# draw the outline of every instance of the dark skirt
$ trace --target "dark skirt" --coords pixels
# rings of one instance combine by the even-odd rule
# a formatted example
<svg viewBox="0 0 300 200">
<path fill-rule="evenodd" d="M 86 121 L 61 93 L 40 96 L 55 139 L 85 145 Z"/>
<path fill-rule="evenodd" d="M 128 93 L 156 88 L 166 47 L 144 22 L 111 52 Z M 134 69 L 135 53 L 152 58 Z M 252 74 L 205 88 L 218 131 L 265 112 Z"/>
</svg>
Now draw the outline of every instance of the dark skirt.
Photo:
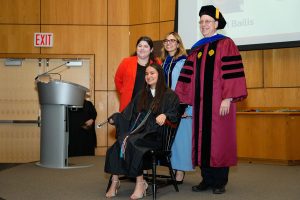
<svg viewBox="0 0 300 200">
<path fill-rule="evenodd" d="M 127 140 L 126 149 L 123 158 L 120 157 L 121 146 L 120 142 L 116 141 L 107 151 L 106 156 L 105 168 L 105 172 L 116 175 L 125 175 L 129 177 L 136 177 L 142 174 L 143 169 L 147 169 L 151 167 L 151 163 L 149 158 L 145 158 L 148 156 L 147 152 L 152 149 L 159 149 L 161 146 L 161 142 L 156 131 L 151 133 L 147 132 L 148 133 L 139 133 L 130 135 Z"/>
</svg>

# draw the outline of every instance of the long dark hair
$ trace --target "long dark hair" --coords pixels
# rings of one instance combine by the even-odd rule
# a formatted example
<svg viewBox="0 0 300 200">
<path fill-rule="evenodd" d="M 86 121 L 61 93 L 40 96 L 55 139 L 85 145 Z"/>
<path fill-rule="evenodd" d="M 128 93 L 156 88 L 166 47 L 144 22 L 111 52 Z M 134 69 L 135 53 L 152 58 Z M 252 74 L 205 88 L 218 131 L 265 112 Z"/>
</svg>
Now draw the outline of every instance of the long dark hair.
<svg viewBox="0 0 300 200">
<path fill-rule="evenodd" d="M 150 108 L 153 112 L 158 114 L 160 110 L 160 103 L 165 93 L 168 88 L 166 85 L 163 71 L 162 67 L 158 64 L 156 63 L 152 63 L 146 68 L 150 67 L 154 68 L 158 73 L 158 78 L 155 89 L 155 96 L 151 103 Z M 138 105 L 138 110 L 140 111 L 144 109 L 147 109 L 150 103 L 149 102 L 148 95 L 150 90 L 150 86 L 148 85 L 146 81 L 144 81 L 144 86 L 142 91 L 142 95 Z"/>
<path fill-rule="evenodd" d="M 153 42 L 151 38 L 147 36 L 142 36 L 137 40 L 136 44 L 136 48 L 138 46 L 141 41 L 143 41 L 147 42 L 147 43 L 150 47 L 150 49 L 153 49 Z M 149 63 L 157 63 L 157 59 L 154 53 L 154 51 L 152 51 L 149 56 L 149 60 L 147 64 L 148 67 Z M 136 50 L 133 55 L 134 56 L 138 55 L 137 54 Z"/>
</svg>

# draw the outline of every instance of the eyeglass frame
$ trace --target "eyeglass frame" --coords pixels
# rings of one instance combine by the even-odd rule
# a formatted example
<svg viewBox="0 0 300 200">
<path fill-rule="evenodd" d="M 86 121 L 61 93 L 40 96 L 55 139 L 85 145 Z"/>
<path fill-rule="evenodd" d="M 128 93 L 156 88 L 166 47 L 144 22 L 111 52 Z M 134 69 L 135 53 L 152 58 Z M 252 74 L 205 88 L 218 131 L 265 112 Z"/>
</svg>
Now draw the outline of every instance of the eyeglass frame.
<svg viewBox="0 0 300 200">
<path fill-rule="evenodd" d="M 209 24 L 213 22 L 216 22 L 216 20 L 207 20 L 201 21 L 201 19 L 198 23 L 201 25 L 205 24 Z"/>
<path fill-rule="evenodd" d="M 167 40 L 169 39 L 164 39 L 163 42 L 163 44 L 168 44 L 166 43 L 173 44 L 176 42 L 179 42 L 175 39 L 173 39 Z"/>
</svg>

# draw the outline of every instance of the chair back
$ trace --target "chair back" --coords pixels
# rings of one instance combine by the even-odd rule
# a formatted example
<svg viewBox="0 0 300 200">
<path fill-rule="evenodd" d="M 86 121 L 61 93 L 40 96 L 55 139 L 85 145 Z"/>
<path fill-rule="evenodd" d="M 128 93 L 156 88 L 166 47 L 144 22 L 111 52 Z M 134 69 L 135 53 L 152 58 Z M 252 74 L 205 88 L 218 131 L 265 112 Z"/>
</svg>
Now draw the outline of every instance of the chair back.
<svg viewBox="0 0 300 200">
<path fill-rule="evenodd" d="M 166 120 L 165 124 L 161 127 L 162 129 L 162 151 L 171 151 L 172 146 L 176 135 L 177 129 L 177 124 L 171 122 L 167 120 Z"/>
<path fill-rule="evenodd" d="M 176 180 L 174 172 L 172 166 L 170 158 L 171 158 L 171 149 L 176 135 L 177 129 L 178 124 L 171 123 L 170 121 L 166 120 L 165 124 L 164 125 L 160 127 L 161 138 L 162 142 L 162 148 L 159 150 L 151 150 L 150 152 L 152 155 L 152 188 L 153 200 L 155 200 L 156 199 L 157 183 L 156 177 L 170 179 L 173 181 L 169 182 L 167 180 L 167 184 L 172 183 L 174 187 L 177 192 L 179 191 Z M 160 175 L 156 174 L 156 166 L 157 164 L 161 166 L 165 166 L 169 168 L 169 175 Z"/>
</svg>

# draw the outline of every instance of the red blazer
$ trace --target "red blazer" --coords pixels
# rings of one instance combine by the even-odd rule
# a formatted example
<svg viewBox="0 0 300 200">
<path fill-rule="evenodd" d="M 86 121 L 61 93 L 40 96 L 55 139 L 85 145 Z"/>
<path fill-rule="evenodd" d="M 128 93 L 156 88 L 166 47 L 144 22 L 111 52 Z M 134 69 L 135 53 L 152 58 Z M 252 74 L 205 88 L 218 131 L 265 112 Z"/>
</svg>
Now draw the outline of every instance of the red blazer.
<svg viewBox="0 0 300 200">
<path fill-rule="evenodd" d="M 116 88 L 119 93 L 120 97 L 120 104 L 119 111 L 121 112 L 128 105 L 131 100 L 132 95 L 134 87 L 136 76 L 138 60 L 137 56 L 132 56 L 124 59 L 123 59 L 119 65 L 114 78 Z M 162 63 L 158 61 L 156 61 L 160 64 Z"/>
</svg>

